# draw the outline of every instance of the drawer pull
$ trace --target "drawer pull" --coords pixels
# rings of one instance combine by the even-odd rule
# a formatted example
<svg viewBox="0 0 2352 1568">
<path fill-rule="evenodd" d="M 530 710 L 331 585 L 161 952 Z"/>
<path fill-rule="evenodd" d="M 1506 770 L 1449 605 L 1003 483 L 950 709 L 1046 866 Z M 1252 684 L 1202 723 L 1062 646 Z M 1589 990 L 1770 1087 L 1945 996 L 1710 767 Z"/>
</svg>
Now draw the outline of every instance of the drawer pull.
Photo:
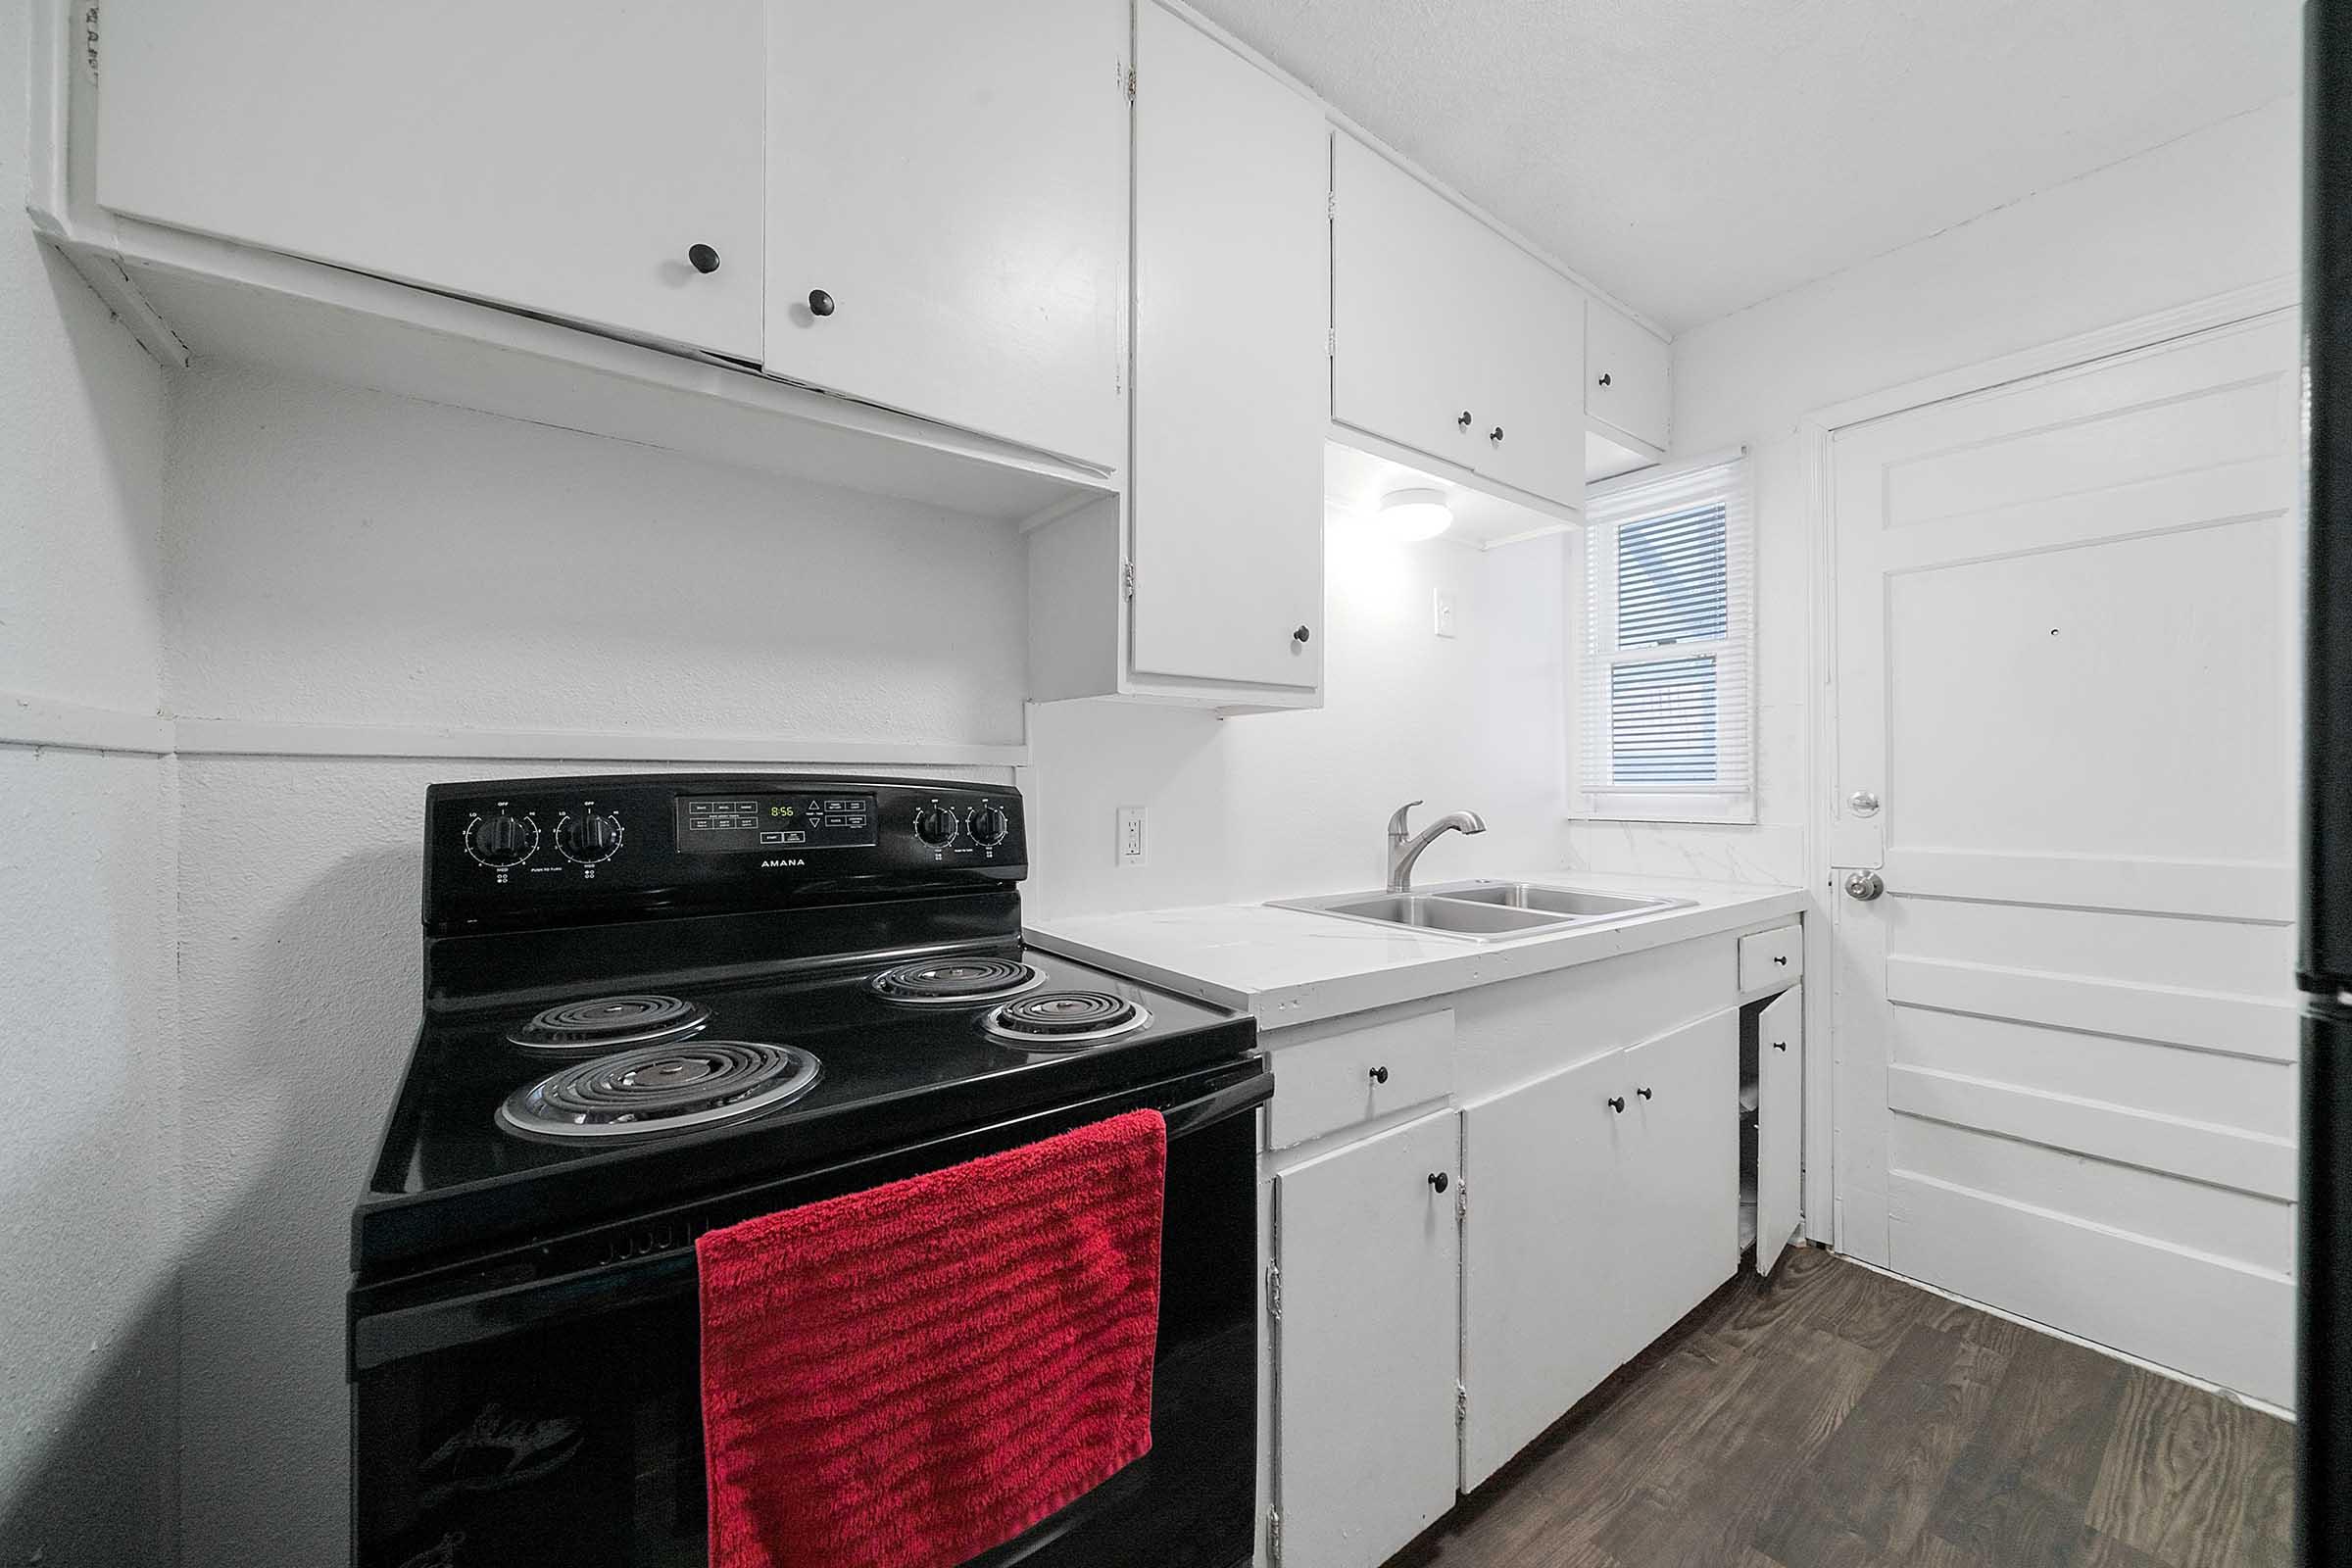
<svg viewBox="0 0 2352 1568">
<path fill-rule="evenodd" d="M 1372 1067 L 1369 1072 L 1369 1078 L 1374 1085 L 1384 1085 L 1390 1080 L 1390 1071 L 1385 1065 Z"/>
</svg>

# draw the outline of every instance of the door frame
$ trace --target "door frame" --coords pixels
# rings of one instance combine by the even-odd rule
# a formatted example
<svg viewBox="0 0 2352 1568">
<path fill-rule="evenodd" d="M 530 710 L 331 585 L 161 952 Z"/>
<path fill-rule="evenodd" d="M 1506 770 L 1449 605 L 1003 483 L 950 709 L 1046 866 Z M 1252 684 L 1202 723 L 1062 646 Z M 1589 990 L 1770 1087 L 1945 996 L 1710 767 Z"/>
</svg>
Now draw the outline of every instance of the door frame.
<svg viewBox="0 0 2352 1568">
<path fill-rule="evenodd" d="M 1842 1252 L 1847 1250 L 1842 1197 L 1835 1185 L 1836 1004 L 1840 985 L 1842 897 L 1833 877 L 1830 858 L 1830 790 L 1834 787 L 1838 710 L 1836 604 L 1838 564 L 1834 514 L 1833 439 L 1845 428 L 2253 319 L 2300 306 L 2300 277 L 2289 273 L 1832 404 L 1805 414 L 1797 423 L 1797 441 L 1804 478 L 1804 541 L 1812 566 L 1806 577 L 1810 688 L 1821 700 L 1812 704 L 1805 762 L 1804 858 L 1808 885 L 1818 890 L 1820 918 L 1805 921 L 1805 970 L 1821 982 L 1807 991 L 1804 1012 L 1804 1138 L 1803 1235 Z"/>
</svg>

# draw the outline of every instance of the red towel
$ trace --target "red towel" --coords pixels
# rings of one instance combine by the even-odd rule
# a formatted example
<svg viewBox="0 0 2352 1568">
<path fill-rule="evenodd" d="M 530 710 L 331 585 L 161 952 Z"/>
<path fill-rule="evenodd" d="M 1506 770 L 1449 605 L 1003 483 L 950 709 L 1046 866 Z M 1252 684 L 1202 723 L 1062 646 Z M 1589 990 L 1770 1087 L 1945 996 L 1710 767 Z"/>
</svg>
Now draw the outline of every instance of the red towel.
<svg viewBox="0 0 2352 1568">
<path fill-rule="evenodd" d="M 1149 1451 L 1166 1151 L 1165 1121 L 1144 1109 L 975 1161 L 712 1231 L 698 1242 L 711 1568 L 947 1568 L 1016 1536 Z"/>
</svg>

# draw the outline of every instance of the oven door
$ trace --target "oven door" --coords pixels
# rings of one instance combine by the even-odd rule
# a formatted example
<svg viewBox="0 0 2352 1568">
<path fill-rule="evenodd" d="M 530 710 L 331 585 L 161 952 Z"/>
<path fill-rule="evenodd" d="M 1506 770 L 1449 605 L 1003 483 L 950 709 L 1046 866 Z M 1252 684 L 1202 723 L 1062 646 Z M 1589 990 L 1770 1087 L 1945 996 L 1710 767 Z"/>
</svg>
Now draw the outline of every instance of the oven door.
<svg viewBox="0 0 2352 1568">
<path fill-rule="evenodd" d="M 514 1284 L 467 1275 L 476 1287 L 419 1298 L 414 1285 L 356 1291 L 352 1318 L 354 1560 L 368 1568 L 644 1568 L 706 1563 L 706 1515 L 693 1234 L 716 1225 L 975 1157 L 1139 1107 L 1161 1108 L 1169 1130 L 1159 1331 L 1155 1357 L 1151 1453 L 1020 1537 L 973 1560 L 987 1568 L 1095 1568 L 1107 1563 L 1232 1568 L 1252 1553 L 1256 1402 L 1254 1187 L 1257 1107 L 1271 1095 L 1271 1077 L 1252 1061 L 880 1155 L 715 1201 L 602 1243 L 627 1250 L 629 1236 L 671 1234 L 681 1241 L 621 1262 L 551 1272 Z M 571 1255 L 553 1244 L 542 1258 Z"/>
</svg>

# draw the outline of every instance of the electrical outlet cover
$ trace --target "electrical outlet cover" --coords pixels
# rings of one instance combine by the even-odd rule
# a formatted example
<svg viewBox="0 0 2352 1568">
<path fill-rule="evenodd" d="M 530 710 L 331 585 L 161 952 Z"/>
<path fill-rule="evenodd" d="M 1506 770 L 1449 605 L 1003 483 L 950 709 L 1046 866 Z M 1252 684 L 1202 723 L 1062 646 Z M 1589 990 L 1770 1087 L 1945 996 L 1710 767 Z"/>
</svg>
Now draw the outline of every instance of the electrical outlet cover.
<svg viewBox="0 0 2352 1568">
<path fill-rule="evenodd" d="M 1435 635 L 1442 638 L 1450 638 L 1456 636 L 1453 595 L 1446 590 L 1438 589 L 1433 591 Z"/>
<path fill-rule="evenodd" d="M 1147 808 L 1140 807 L 1121 807 L 1117 812 L 1117 861 L 1119 865 L 1129 867 L 1144 865 L 1147 861 L 1148 847 L 1147 824 Z"/>
</svg>

